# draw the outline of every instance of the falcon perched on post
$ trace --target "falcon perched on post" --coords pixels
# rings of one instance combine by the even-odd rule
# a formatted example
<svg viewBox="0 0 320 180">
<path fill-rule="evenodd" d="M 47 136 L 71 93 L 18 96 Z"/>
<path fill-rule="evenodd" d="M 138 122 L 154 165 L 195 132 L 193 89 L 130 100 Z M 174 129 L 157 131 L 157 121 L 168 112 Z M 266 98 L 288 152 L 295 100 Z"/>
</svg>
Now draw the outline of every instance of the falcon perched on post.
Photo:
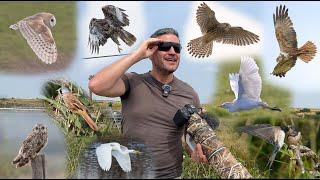
<svg viewBox="0 0 320 180">
<path fill-rule="evenodd" d="M 100 19 L 92 18 L 89 25 L 89 39 L 88 43 L 90 46 L 91 53 L 92 53 L 96 52 L 98 55 L 99 51 L 99 45 L 103 46 L 107 41 L 110 38 L 117 44 L 119 53 L 121 52 L 120 43 L 117 38 L 119 38 L 123 41 L 129 46 L 133 45 L 136 40 L 136 37 L 122 28 L 125 26 L 129 26 L 129 22 L 128 15 L 122 12 L 126 10 L 113 6 L 114 5 L 107 5 L 101 8 L 103 12 L 105 17 L 104 19 Z"/>
<path fill-rule="evenodd" d="M 307 63 L 312 60 L 316 53 L 316 46 L 312 42 L 308 41 L 300 48 L 297 47 L 297 40 L 296 33 L 293 27 L 293 23 L 288 15 L 288 9 L 284 6 L 280 5 L 280 8 L 276 7 L 276 14 L 273 14 L 273 18 L 275 30 L 276 37 L 279 44 L 280 49 L 280 53 L 276 60 L 277 64 L 274 69 L 272 73 L 274 76 L 284 77 L 287 71 L 288 72 L 295 64 L 298 57 L 303 61 Z"/>
<path fill-rule="evenodd" d="M 47 145 L 48 137 L 48 130 L 46 126 L 42 124 L 36 124 L 34 128 L 32 129 L 32 133 L 28 135 L 28 136 L 23 142 L 18 154 L 11 163 L 16 164 L 16 168 L 25 166 L 30 160 L 34 159 L 39 152 Z"/>
<path fill-rule="evenodd" d="M 231 44 L 239 46 L 249 45 L 255 43 L 259 41 L 259 36 L 253 33 L 243 29 L 242 27 L 234 27 L 227 23 L 219 23 L 215 17 L 215 13 L 207 4 L 203 3 L 198 7 L 196 15 L 197 22 L 200 27 L 203 36 L 192 40 L 187 45 L 189 53 L 193 56 L 200 58 L 208 57 L 212 52 L 213 41 L 222 43 L 227 44 Z"/>
</svg>

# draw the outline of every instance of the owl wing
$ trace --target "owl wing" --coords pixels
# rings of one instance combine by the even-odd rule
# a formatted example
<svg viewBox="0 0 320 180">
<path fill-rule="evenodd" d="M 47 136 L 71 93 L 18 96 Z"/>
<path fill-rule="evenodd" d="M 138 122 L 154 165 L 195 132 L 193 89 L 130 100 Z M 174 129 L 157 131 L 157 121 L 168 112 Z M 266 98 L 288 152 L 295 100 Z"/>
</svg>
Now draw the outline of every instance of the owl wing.
<svg viewBox="0 0 320 180">
<path fill-rule="evenodd" d="M 46 145 L 46 139 L 44 139 L 45 141 L 42 142 L 41 139 L 36 139 L 39 138 L 43 138 L 45 137 L 40 137 L 35 134 L 30 134 L 23 142 L 23 144 L 21 148 L 19 154 L 20 152 L 23 156 L 24 157 L 34 158 L 41 149 Z"/>
<path fill-rule="evenodd" d="M 51 64 L 57 61 L 57 48 L 53 37 L 50 29 L 46 26 L 42 20 L 41 21 L 36 19 L 30 19 L 28 20 L 23 20 L 18 23 L 19 29 L 23 36 L 27 41 L 27 42 L 32 49 L 35 53 L 41 60 L 47 64 Z"/>
<path fill-rule="evenodd" d="M 290 57 L 292 58 L 288 58 L 284 60 L 279 61 L 275 67 L 272 73 L 273 75 L 277 76 L 284 77 L 287 71 L 288 72 L 294 65 L 295 67 L 296 59 L 297 58 Z M 280 55 L 281 57 L 281 54 Z"/>
<path fill-rule="evenodd" d="M 200 27 L 201 31 L 203 34 L 207 32 L 211 29 L 217 26 L 219 23 L 216 18 L 215 16 L 215 12 L 212 10 L 210 8 L 207 4 L 203 2 L 198 8 L 196 14 L 196 16 L 197 22 Z"/>
<path fill-rule="evenodd" d="M 278 126 L 273 126 L 269 124 L 257 124 L 253 125 L 245 126 L 239 128 L 240 131 L 243 132 L 247 133 L 254 136 L 258 137 L 264 140 L 273 145 L 275 145 L 276 142 L 275 138 L 276 134 L 277 133 L 275 132 L 280 130 Z"/>
<path fill-rule="evenodd" d="M 104 14 L 105 18 L 109 19 L 113 21 L 113 23 L 117 24 L 119 26 L 128 26 L 129 24 L 129 22 L 128 15 L 124 13 L 125 10 L 121 8 L 116 7 L 111 5 L 107 5 L 103 7 L 102 6 L 102 10 Z"/>
<path fill-rule="evenodd" d="M 297 42 L 296 33 L 293 27 L 293 24 L 289 16 L 288 15 L 288 8 L 287 10 L 285 6 L 280 5 L 280 8 L 276 7 L 276 14 L 273 14 L 273 18 L 275 30 L 276 37 L 279 44 L 280 50 L 283 52 L 287 52 L 291 49 L 293 48 L 297 48 Z"/>
<path fill-rule="evenodd" d="M 241 62 L 240 69 L 239 73 L 241 78 L 240 79 L 240 83 L 242 86 L 244 90 L 244 93 L 247 97 L 256 101 L 260 101 L 260 95 L 262 87 L 262 81 L 258 71 L 259 71 L 259 68 L 255 62 L 253 58 L 249 57 L 241 57 Z"/>
<path fill-rule="evenodd" d="M 217 37 L 215 41 L 221 42 L 225 44 L 231 44 L 239 46 L 249 45 L 255 43 L 259 41 L 259 36 L 249 31 L 245 30 L 241 27 L 230 27 L 229 30 L 225 31 L 217 31 Z"/>
</svg>

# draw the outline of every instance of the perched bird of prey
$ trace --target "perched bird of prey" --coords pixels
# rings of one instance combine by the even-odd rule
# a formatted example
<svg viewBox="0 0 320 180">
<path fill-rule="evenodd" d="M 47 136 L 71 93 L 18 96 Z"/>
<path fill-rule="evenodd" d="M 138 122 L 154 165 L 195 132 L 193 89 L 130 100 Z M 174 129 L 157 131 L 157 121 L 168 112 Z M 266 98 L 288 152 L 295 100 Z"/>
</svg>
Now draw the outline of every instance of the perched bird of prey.
<svg viewBox="0 0 320 180">
<path fill-rule="evenodd" d="M 203 36 L 192 40 L 187 45 L 189 53 L 193 56 L 200 58 L 207 57 L 212 54 L 213 42 L 220 42 L 226 44 L 231 44 L 239 46 L 249 45 L 255 43 L 259 41 L 259 36 L 240 27 L 234 27 L 227 23 L 219 23 L 215 16 L 215 12 L 212 10 L 210 8 L 206 3 L 202 3 L 197 9 L 196 16 L 197 22 L 200 27 Z"/>
<path fill-rule="evenodd" d="M 277 64 L 274 69 L 272 73 L 274 76 L 284 77 L 289 70 L 295 65 L 297 58 L 299 58 L 306 63 L 310 62 L 316 54 L 316 46 L 312 42 L 308 41 L 300 48 L 297 47 L 297 40 L 296 33 L 293 27 L 293 23 L 288 15 L 288 9 L 284 6 L 280 5 L 280 8 L 276 7 L 276 14 L 273 14 L 273 18 L 275 30 L 276 37 L 280 48 L 280 53 L 276 60 Z"/>
<path fill-rule="evenodd" d="M 69 110 L 73 113 L 77 114 L 82 116 L 90 127 L 92 129 L 95 131 L 99 130 L 98 129 L 98 127 L 95 122 L 91 118 L 87 109 L 71 91 L 70 93 L 70 90 L 63 85 L 62 84 L 61 91 L 63 101 L 68 109 Z"/>
<path fill-rule="evenodd" d="M 128 15 L 122 12 L 126 10 L 113 6 L 114 5 L 107 5 L 101 8 L 104 14 L 105 19 L 100 19 L 92 18 L 89 25 L 89 38 L 88 43 L 90 46 L 91 53 L 92 53 L 96 52 L 98 55 L 99 51 L 99 46 L 103 46 L 107 41 L 110 38 L 117 44 L 119 53 L 121 52 L 120 43 L 117 38 L 119 38 L 123 41 L 129 46 L 133 45 L 136 40 L 136 37 L 127 31 L 123 29 L 123 27 L 128 26 L 129 22 Z"/>
<path fill-rule="evenodd" d="M 10 29 L 17 30 L 19 29 L 21 33 L 26 40 L 29 45 L 40 60 L 47 64 L 51 64 L 56 62 L 58 54 L 56 45 L 52 34 L 50 29 L 56 25 L 56 20 L 53 14 L 45 12 L 41 12 L 36 14 L 32 16 L 27 17 L 17 22 L 16 24 L 10 25 Z"/>
<path fill-rule="evenodd" d="M 129 150 L 127 147 L 123 146 L 116 142 L 112 142 L 110 143 L 102 144 L 96 148 L 96 153 L 99 165 L 103 170 L 108 171 L 110 170 L 112 161 L 112 156 L 115 157 L 118 162 L 118 163 L 123 170 L 123 171 L 128 172 L 132 171 L 131 170 L 131 164 L 130 157 L 129 153 L 140 153 L 140 152 L 133 150 Z"/>
<path fill-rule="evenodd" d="M 288 146 L 291 145 L 297 145 L 302 142 L 301 141 L 301 134 L 296 127 L 292 125 L 282 126 L 273 126 L 269 124 L 257 124 L 253 125 L 245 126 L 239 128 L 240 132 L 241 131 L 260 138 L 264 140 L 273 145 L 273 150 L 268 162 L 267 165 L 270 169 L 276 156 L 276 155 L 283 145 L 285 142 Z"/>
<path fill-rule="evenodd" d="M 232 102 L 226 102 L 218 106 L 226 109 L 230 112 L 234 112 L 244 110 L 248 110 L 259 107 L 266 108 L 272 110 L 281 111 L 281 109 L 274 107 L 275 108 L 270 107 L 267 103 L 262 101 L 260 98 L 262 87 L 262 81 L 258 71 L 259 69 L 253 58 L 249 57 L 241 57 L 241 62 L 239 74 L 229 74 L 230 85 L 233 92 L 234 92 L 235 98 Z"/>
<path fill-rule="evenodd" d="M 48 130 L 46 126 L 42 124 L 36 124 L 34 128 L 32 129 L 32 133 L 28 135 L 28 136 L 23 142 L 18 154 L 14 159 L 12 163 L 16 164 L 16 168 L 25 166 L 30 160 L 34 159 L 39 152 L 47 145 L 48 137 Z"/>
</svg>

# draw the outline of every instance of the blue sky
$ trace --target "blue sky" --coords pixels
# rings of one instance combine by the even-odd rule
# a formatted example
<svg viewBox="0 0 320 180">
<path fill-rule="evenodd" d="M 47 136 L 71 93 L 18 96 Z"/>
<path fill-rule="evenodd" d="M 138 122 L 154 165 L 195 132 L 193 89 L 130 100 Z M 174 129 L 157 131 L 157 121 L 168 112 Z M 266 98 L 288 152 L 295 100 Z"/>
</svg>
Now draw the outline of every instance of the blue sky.
<svg viewBox="0 0 320 180">
<path fill-rule="evenodd" d="M 124 53 L 129 53 L 138 47 L 143 40 L 148 37 L 158 28 L 167 27 L 172 27 L 178 30 L 183 48 L 180 67 L 175 75 L 190 84 L 198 93 L 202 103 L 209 103 L 213 100 L 213 96 L 215 87 L 215 75 L 218 66 L 225 56 L 233 56 L 240 61 L 240 55 L 253 55 L 257 54 L 263 56 L 263 63 L 264 67 L 260 67 L 265 71 L 266 80 L 292 90 L 294 97 L 294 102 L 291 106 L 300 107 L 320 107 L 317 98 L 320 98 L 320 85 L 317 81 L 319 74 L 320 63 L 318 53 L 312 62 L 306 64 L 299 60 L 296 65 L 292 70 L 288 72 L 286 77 L 281 79 L 270 74 L 276 64 L 275 60 L 279 52 L 279 48 L 274 33 L 274 29 L 272 19 L 272 15 L 275 11 L 276 5 L 285 4 L 289 9 L 289 13 L 298 37 L 298 46 L 302 45 L 308 40 L 315 42 L 317 47 L 320 47 L 318 39 L 320 30 L 320 24 L 315 22 L 320 15 L 319 9 L 320 2 L 252 2 L 236 1 L 206 2 L 215 11 L 218 21 L 223 22 L 228 22 L 232 25 L 241 26 L 258 34 L 261 38 L 261 42 L 257 44 L 244 47 L 238 47 L 214 43 L 213 55 L 202 61 L 190 57 L 186 51 L 186 45 L 191 38 L 196 38 L 201 34 L 200 29 L 195 23 L 195 14 L 197 7 L 201 2 L 162 2 L 158 1 L 152 2 L 90 2 L 82 1 L 77 3 L 78 16 L 77 19 L 77 51 L 73 63 L 68 70 L 59 72 L 34 75 L 17 75 L 2 73 L 0 75 L 0 97 L 4 97 L 31 98 L 40 97 L 40 89 L 45 80 L 63 77 L 74 81 L 87 90 L 88 76 L 95 73 L 118 58 L 110 58 L 86 60 L 81 58 L 90 56 L 89 49 L 87 45 L 88 33 L 88 26 L 89 22 L 92 17 L 103 18 L 101 7 L 107 4 L 113 4 L 127 10 L 131 25 L 125 29 L 137 36 L 137 42 L 131 47 L 126 46 L 121 40 L 120 42 Z M 151 69 L 151 64 L 149 60 L 143 60 L 128 70 L 143 73 Z M 100 50 L 100 55 L 117 54 L 117 49 L 114 43 L 110 39 L 105 46 Z M 97 99 L 107 99 L 104 97 L 93 96 Z"/>
</svg>

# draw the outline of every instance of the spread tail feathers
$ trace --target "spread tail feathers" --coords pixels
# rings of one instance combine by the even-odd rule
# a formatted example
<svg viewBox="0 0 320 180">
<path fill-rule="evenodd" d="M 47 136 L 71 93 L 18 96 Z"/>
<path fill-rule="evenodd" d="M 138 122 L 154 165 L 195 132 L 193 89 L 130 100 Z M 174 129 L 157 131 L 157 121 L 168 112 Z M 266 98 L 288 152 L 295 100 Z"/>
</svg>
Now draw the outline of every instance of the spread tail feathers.
<svg viewBox="0 0 320 180">
<path fill-rule="evenodd" d="M 187 46 L 188 48 L 189 53 L 193 56 L 200 58 L 202 58 L 207 57 L 212 54 L 212 50 L 213 42 L 210 42 L 206 44 L 203 43 L 202 37 L 197 38 L 192 40 L 191 39 Z"/>
<path fill-rule="evenodd" d="M 80 111 L 80 114 L 85 120 L 92 130 L 93 129 L 95 131 L 99 130 L 98 129 L 97 125 L 96 124 L 92 119 L 87 112 L 83 111 Z"/>
<path fill-rule="evenodd" d="M 315 55 L 317 50 L 316 51 L 316 47 L 313 42 L 307 41 L 303 46 L 298 49 L 299 55 L 298 57 L 302 60 L 307 63 L 312 60 Z"/>
<path fill-rule="evenodd" d="M 129 46 L 133 45 L 136 40 L 136 37 L 130 33 L 122 29 L 120 32 L 120 37 L 122 41 L 123 41 Z"/>
</svg>

